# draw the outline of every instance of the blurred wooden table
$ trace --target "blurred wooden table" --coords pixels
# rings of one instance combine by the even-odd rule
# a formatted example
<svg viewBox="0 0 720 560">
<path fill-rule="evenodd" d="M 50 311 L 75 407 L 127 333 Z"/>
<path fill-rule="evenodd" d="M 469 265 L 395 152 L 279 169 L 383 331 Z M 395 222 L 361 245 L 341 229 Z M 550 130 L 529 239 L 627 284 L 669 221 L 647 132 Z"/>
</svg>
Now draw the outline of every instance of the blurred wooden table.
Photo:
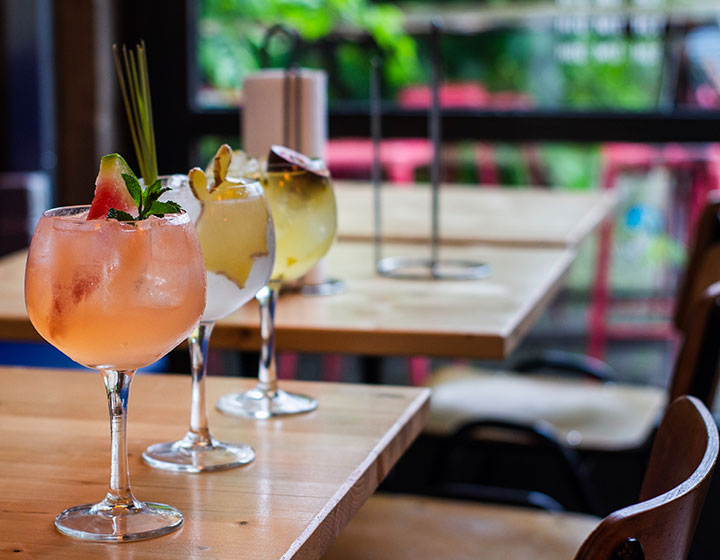
<svg viewBox="0 0 720 560">
<path fill-rule="evenodd" d="M 452 185 L 442 185 L 439 193 L 440 225 L 440 239 L 444 244 L 459 245 L 482 243 L 507 246 L 574 247 L 587 237 L 612 210 L 616 199 L 613 192 L 566 191 L 529 188 L 515 189 Z M 400 185 L 384 184 L 382 191 L 382 225 L 383 239 L 388 242 L 426 242 L 431 236 L 431 189 L 426 185 Z M 374 233 L 373 187 L 367 182 L 338 181 L 335 186 L 338 210 L 338 238 L 342 240 L 372 240 Z"/>
<path fill-rule="evenodd" d="M 133 383 L 129 407 L 128 442 L 132 486 L 137 499 L 169 503 L 184 512 L 185 526 L 170 535 L 146 541 L 117 544 L 86 543 L 61 535 L 53 526 L 55 516 L 66 507 L 103 499 L 109 479 L 109 433 L 107 403 L 101 377 L 94 372 L 0 368 L 0 528 L 0 558 L 94 559 L 184 558 L 205 559 L 318 559 L 421 430 L 428 413 L 429 389 L 283 381 L 284 388 L 314 395 L 320 403 L 317 411 L 290 418 L 258 422 L 226 416 L 210 409 L 210 425 L 218 439 L 249 443 L 257 451 L 256 461 L 243 468 L 201 475 L 158 471 L 142 463 L 139 456 L 148 444 L 180 438 L 186 430 L 190 400 L 189 376 L 139 374 Z M 224 393 L 249 388 L 253 379 L 208 378 L 208 403 L 213 403 Z"/>
<path fill-rule="evenodd" d="M 345 281 L 348 290 L 343 294 L 323 297 L 308 297 L 292 294 L 282 295 L 276 309 L 278 348 L 292 351 L 331 352 L 377 355 L 415 355 L 499 359 L 507 356 L 516 347 L 563 284 L 564 278 L 574 255 L 571 250 L 481 246 L 444 248 L 440 257 L 474 259 L 485 262 L 491 266 L 491 277 L 479 280 L 457 281 L 403 280 L 383 278 L 375 273 L 372 244 L 367 243 L 337 242 L 329 252 L 328 265 L 330 275 Z M 257 310 L 253 304 L 218 322 L 213 335 L 216 345 L 233 348 L 258 348 Z M 386 255 L 425 255 L 426 251 L 415 245 L 388 245 Z"/>
<path fill-rule="evenodd" d="M 341 295 L 315 297 L 287 294 L 282 295 L 276 308 L 277 348 L 285 351 L 379 355 L 416 355 L 496 359 L 504 358 L 515 348 L 560 288 L 574 255 L 573 250 L 533 247 L 509 247 L 482 245 L 442 248 L 441 257 L 475 259 L 485 262 L 491 266 L 491 277 L 481 280 L 459 281 L 426 281 L 387 279 L 375 274 L 372 245 L 368 243 L 336 242 L 327 259 L 330 274 L 347 282 L 347 291 Z M 25 253 L 20 252 L 0 260 L 0 338 L 26 340 L 39 338 L 29 321 L 24 307 L 23 284 Z M 217 322 L 211 344 L 218 348 L 257 351 L 260 346 L 257 306 L 251 301 L 234 314 Z M 425 255 L 424 249 L 416 245 L 387 245 L 385 255 Z"/>
<path fill-rule="evenodd" d="M 27 251 L 23 250 L 6 256 L 0 259 L 0 339 L 21 340 L 36 340 L 40 338 L 30 322 L 25 308 L 24 297 L 24 274 Z"/>
</svg>

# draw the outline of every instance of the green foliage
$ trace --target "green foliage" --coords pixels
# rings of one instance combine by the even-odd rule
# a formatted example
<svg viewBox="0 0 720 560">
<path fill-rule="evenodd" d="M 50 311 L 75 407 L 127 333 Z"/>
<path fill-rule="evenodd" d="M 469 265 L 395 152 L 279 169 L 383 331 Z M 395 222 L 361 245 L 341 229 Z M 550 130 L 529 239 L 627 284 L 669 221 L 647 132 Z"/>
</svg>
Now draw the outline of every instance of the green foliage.
<svg viewBox="0 0 720 560">
<path fill-rule="evenodd" d="M 358 37 L 358 30 L 366 31 L 385 52 L 385 97 L 393 99 L 401 88 L 429 80 L 429 46 L 427 37 L 410 37 L 403 29 L 405 18 L 401 9 L 392 4 L 360 0 L 202 0 L 201 7 L 199 58 L 207 82 L 220 89 L 232 90 L 238 87 L 245 75 L 258 69 L 265 30 L 277 22 L 295 28 L 308 43 L 324 44 L 331 35 L 334 46 L 327 52 L 317 47 L 305 50 L 301 62 L 304 66 L 324 68 L 330 73 L 330 99 L 367 99 L 369 62 L 372 52 Z M 601 36 L 592 31 L 570 34 L 556 31 L 551 25 L 522 27 L 500 25 L 470 34 L 446 32 L 442 40 L 443 76 L 448 81 L 480 81 L 489 92 L 508 91 L 525 94 L 536 107 L 643 109 L 657 104 L 662 60 L 639 63 L 632 56 L 633 47 L 662 48 L 661 40 L 654 36 L 619 35 Z M 287 61 L 288 44 L 280 36 L 270 44 L 269 54 L 272 66 L 283 66 Z M 586 59 L 577 61 L 564 60 L 555 49 L 573 45 L 586 50 Z M 614 61 L 602 62 L 595 55 L 595 48 L 609 45 L 615 44 L 620 54 Z M 430 7 L 406 6 L 416 12 L 441 14 L 452 7 L 439 5 L 433 12 Z M 504 0 L 490 3 L 509 3 Z"/>
<path fill-rule="evenodd" d="M 522 157 L 521 147 L 513 144 L 498 143 L 494 145 L 494 159 L 499 171 L 499 180 L 500 184 L 510 186 L 524 186 L 530 184 L 528 172 Z"/>
<path fill-rule="evenodd" d="M 541 146 L 540 151 L 545 167 L 548 183 L 554 187 L 578 190 L 588 189 L 594 185 L 600 173 L 601 163 L 600 148 L 596 145 L 586 145 L 555 143 L 548 143 Z"/>
<path fill-rule="evenodd" d="M 561 32 L 550 26 L 499 26 L 469 34 L 446 32 L 442 39 L 443 76 L 447 82 L 480 82 L 493 96 L 501 91 L 524 95 L 537 108 L 597 109 L 602 108 L 640 110 L 657 105 L 663 60 L 639 62 L 632 55 L 634 46 L 663 49 L 662 38 L 654 35 L 599 35 L 591 29 L 585 32 Z M 367 100 L 371 51 L 348 29 L 363 29 L 387 52 L 384 97 L 393 99 L 402 88 L 429 80 L 429 44 L 426 36 L 411 38 L 403 30 L 404 15 L 397 6 L 368 0 L 202 0 L 200 61 L 210 83 L 223 88 L 233 88 L 240 84 L 245 74 L 257 70 L 264 30 L 277 22 L 294 27 L 308 41 L 324 41 L 328 33 L 340 37 L 328 55 L 309 49 L 302 59 L 302 65 L 328 69 L 331 99 Z M 540 147 L 541 165 L 549 184 L 572 189 L 588 188 L 596 184 L 601 159 L 596 145 L 551 144 Z M 497 146 L 494 155 L 502 181 L 511 184 L 528 184 L 529 176 L 525 159 L 516 146 Z M 403 4 L 406 9 L 429 14 L 455 9 L 460 2 Z M 573 43 L 587 50 L 587 58 L 575 61 L 558 56 L 558 48 Z M 288 46 L 279 39 L 272 42 L 270 55 L 273 65 L 285 64 Z M 595 55 L 597 46 L 607 42 L 616 44 L 620 56 L 605 62 Z M 506 0 L 486 0 L 486 6 L 511 3 Z"/>
<path fill-rule="evenodd" d="M 317 41 L 340 29 L 352 29 L 366 31 L 384 52 L 386 59 L 386 78 L 392 85 L 417 79 L 419 67 L 414 40 L 403 30 L 404 16 L 401 10 L 393 5 L 372 3 L 368 0 L 202 0 L 201 7 L 199 58 L 200 66 L 208 82 L 219 88 L 234 88 L 240 85 L 245 75 L 258 69 L 265 30 L 275 24 L 283 24 L 296 30 L 303 39 L 309 42 Z M 277 64 L 287 47 L 279 41 L 273 41 L 270 46 L 270 58 Z"/>
<path fill-rule="evenodd" d="M 564 64 L 560 65 L 564 87 L 565 106 L 582 109 L 593 108 L 634 109 L 647 109 L 655 106 L 658 99 L 661 69 L 659 64 L 640 65 L 634 62 L 629 55 L 630 47 L 641 42 L 619 38 L 612 42 L 621 52 L 619 60 L 608 62 L 600 62 L 590 57 L 587 62 L 580 64 Z M 582 43 L 591 49 L 598 45 L 598 40 L 588 36 Z"/>
<path fill-rule="evenodd" d="M 203 72 L 207 82 L 220 89 L 231 89 L 236 87 L 241 83 L 246 74 L 258 68 L 257 58 L 248 39 L 239 39 L 234 33 L 214 33 L 205 35 L 198 47 L 198 53 L 199 65 Z"/>
</svg>

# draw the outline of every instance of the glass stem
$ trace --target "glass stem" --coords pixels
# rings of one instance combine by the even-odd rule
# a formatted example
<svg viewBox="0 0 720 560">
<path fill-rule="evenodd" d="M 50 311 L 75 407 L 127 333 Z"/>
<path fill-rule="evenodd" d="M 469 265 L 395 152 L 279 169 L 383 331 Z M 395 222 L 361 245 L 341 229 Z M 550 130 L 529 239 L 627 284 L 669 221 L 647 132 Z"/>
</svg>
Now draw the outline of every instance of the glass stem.
<svg viewBox="0 0 720 560">
<path fill-rule="evenodd" d="M 101 370 L 106 388 L 110 418 L 111 436 L 111 472 L 109 488 L 103 504 L 104 506 L 114 508 L 118 507 L 123 508 L 133 507 L 137 505 L 130 488 L 126 435 L 127 417 L 127 409 L 130 386 L 135 370 Z"/>
<path fill-rule="evenodd" d="M 260 313 L 261 349 L 259 368 L 259 382 L 257 388 L 269 397 L 274 398 L 277 394 L 277 375 L 275 357 L 275 347 L 274 343 L 275 337 L 274 320 L 275 308 L 279 292 L 279 286 L 274 286 L 269 284 L 260 289 L 255 296 L 259 306 Z"/>
<path fill-rule="evenodd" d="M 185 439 L 189 438 L 196 444 L 211 445 L 211 438 L 208 426 L 206 399 L 206 384 L 208 347 L 210 338 L 214 325 L 213 321 L 201 321 L 188 339 L 191 363 L 192 379 L 192 394 L 190 427 Z"/>
</svg>

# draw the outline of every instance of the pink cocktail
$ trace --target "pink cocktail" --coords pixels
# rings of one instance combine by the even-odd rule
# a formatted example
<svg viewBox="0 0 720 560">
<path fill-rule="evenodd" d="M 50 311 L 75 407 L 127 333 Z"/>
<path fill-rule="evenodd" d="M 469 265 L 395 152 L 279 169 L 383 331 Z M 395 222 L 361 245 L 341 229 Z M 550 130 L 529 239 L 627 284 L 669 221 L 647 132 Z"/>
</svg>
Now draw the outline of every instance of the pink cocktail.
<svg viewBox="0 0 720 560">
<path fill-rule="evenodd" d="M 182 514 L 168 505 L 138 502 L 130 490 L 125 433 L 128 392 L 135 370 L 156 361 L 188 336 L 199 320 L 205 306 L 206 275 L 201 249 L 190 218 L 186 213 L 167 214 L 163 217 L 152 216 L 144 220 L 124 222 L 111 219 L 86 220 L 88 207 L 67 207 L 47 211 L 39 221 L 30 246 L 25 277 L 25 300 L 30 320 L 43 337 L 78 363 L 101 371 L 106 385 L 111 416 L 112 462 L 110 487 L 103 502 L 72 507 L 57 516 L 56 525 L 61 532 L 81 539 L 101 541 L 123 541 L 150 538 L 170 532 L 182 525 Z"/>
</svg>

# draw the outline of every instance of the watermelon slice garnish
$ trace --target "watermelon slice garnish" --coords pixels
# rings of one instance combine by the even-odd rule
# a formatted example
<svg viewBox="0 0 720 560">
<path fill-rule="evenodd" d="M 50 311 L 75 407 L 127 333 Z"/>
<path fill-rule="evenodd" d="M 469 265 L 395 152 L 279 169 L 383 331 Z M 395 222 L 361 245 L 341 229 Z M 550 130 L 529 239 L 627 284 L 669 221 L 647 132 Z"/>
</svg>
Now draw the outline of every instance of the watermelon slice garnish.
<svg viewBox="0 0 720 560">
<path fill-rule="evenodd" d="M 96 181 L 95 191 L 87 219 L 106 219 L 110 207 L 134 215 L 138 213 L 138 207 L 129 192 L 121 174 L 135 175 L 121 155 L 115 153 L 104 156 L 101 159 L 99 172 Z"/>
</svg>

